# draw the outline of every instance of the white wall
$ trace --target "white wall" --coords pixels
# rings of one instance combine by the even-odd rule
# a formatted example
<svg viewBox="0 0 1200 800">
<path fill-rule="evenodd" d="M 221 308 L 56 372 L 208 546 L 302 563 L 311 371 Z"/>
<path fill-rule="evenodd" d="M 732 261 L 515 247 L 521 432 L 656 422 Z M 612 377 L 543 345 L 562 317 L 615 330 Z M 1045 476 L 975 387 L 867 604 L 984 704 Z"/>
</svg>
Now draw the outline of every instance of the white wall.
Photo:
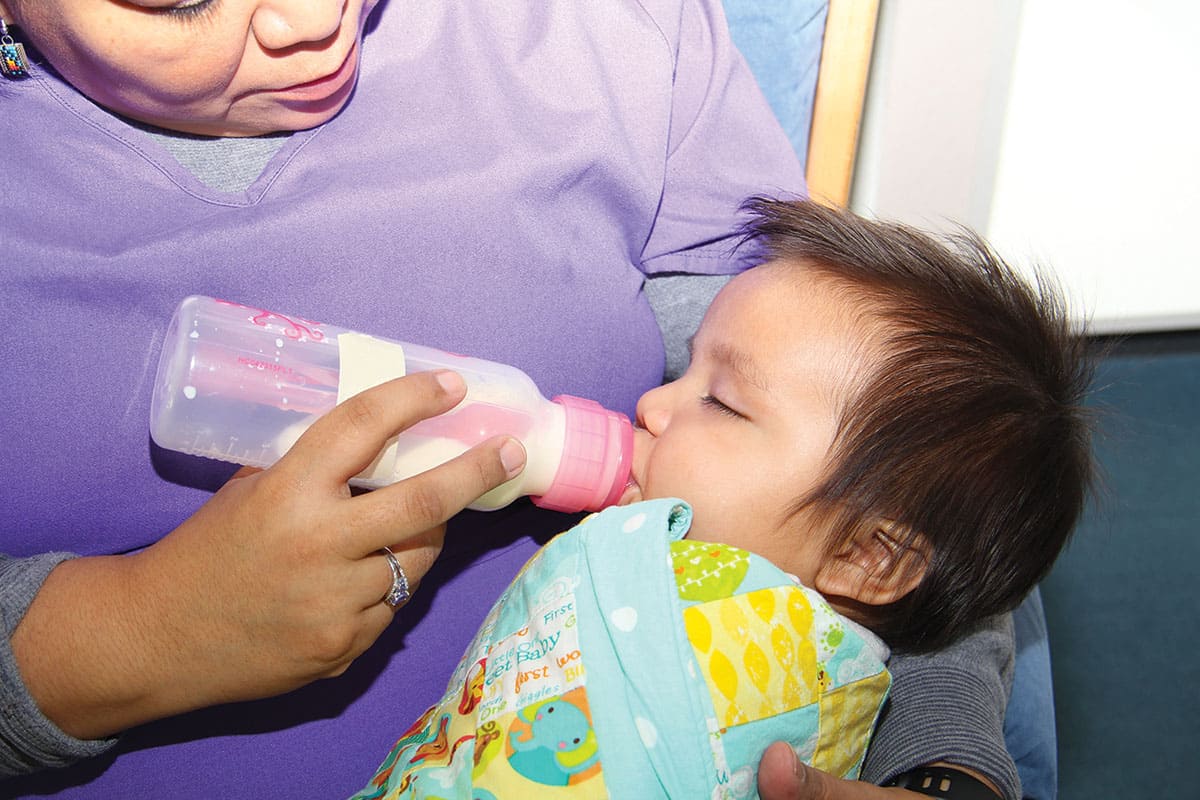
<svg viewBox="0 0 1200 800">
<path fill-rule="evenodd" d="M 852 204 L 859 211 L 935 228 L 956 220 L 982 231 L 1006 256 L 1019 263 L 1042 261 L 1061 277 L 1081 317 L 1089 315 L 1093 332 L 1108 332 L 1200 327 L 1200 219 L 1200 3 L 1182 0 L 883 0 Z"/>
</svg>

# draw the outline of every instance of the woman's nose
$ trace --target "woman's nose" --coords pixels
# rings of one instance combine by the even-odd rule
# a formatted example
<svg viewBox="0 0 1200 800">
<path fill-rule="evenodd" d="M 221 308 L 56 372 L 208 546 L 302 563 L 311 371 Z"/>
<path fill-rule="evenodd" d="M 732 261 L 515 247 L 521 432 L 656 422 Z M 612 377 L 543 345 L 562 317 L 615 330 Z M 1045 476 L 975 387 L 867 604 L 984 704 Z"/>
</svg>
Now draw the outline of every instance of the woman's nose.
<svg viewBox="0 0 1200 800">
<path fill-rule="evenodd" d="M 300 44 L 321 42 L 337 34 L 341 26 L 347 0 L 261 0 L 252 16 L 252 27 L 255 38 L 267 50 L 281 50 Z"/>
<path fill-rule="evenodd" d="M 642 395 L 637 404 L 636 415 L 638 425 L 657 437 L 665 430 L 670 420 L 670 408 L 669 401 L 671 384 L 667 384 L 648 391 Z"/>
</svg>

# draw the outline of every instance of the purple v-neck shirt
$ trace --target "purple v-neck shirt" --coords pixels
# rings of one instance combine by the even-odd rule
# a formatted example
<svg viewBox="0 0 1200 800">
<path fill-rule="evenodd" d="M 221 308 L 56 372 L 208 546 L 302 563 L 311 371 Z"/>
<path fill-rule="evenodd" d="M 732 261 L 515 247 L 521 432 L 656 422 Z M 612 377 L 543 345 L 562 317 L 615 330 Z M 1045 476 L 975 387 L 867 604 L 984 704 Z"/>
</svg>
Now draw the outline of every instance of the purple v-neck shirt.
<svg viewBox="0 0 1200 800">
<path fill-rule="evenodd" d="M 382 2 L 364 40 L 360 83 L 347 109 L 327 125 L 291 136 L 245 192 L 223 193 L 203 185 L 148 135 L 99 110 L 40 64 L 31 79 L 0 89 L 4 207 L 0 214 L 0 298 L 5 326 L 0 346 L 6 377 L 0 512 L 0 551 L 18 557 L 60 549 L 87 554 L 123 552 L 154 542 L 193 512 L 233 469 L 159 451 L 149 443 L 147 416 L 158 351 L 171 310 L 188 293 L 208 294 L 371 333 L 512 363 L 527 371 L 546 394 L 575 393 L 632 415 L 637 397 L 662 378 L 662 341 L 641 285 L 647 272 L 730 273 L 741 267 L 730 252 L 738 205 L 748 195 L 802 193 L 801 168 L 726 31 L 716 0 L 502 3 L 406 3 Z M 66 797 L 340 797 L 361 787 L 401 732 L 435 699 L 492 600 L 542 539 L 571 522 L 521 502 L 493 514 L 465 513 L 452 522 L 444 556 L 386 634 L 343 675 L 276 699 L 205 710 L 132 730 L 107 756 L 3 785 L 18 796 L 56 790 Z"/>
</svg>

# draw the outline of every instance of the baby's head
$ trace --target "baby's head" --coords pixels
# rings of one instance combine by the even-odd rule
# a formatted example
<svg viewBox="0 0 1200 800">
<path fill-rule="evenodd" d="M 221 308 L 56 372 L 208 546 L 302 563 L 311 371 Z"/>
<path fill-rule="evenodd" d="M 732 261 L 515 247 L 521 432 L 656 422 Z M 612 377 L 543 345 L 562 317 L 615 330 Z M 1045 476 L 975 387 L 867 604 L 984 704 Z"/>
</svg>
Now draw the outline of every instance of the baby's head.
<svg viewBox="0 0 1200 800">
<path fill-rule="evenodd" d="M 825 595 L 832 604 L 900 649 L 934 649 L 966 632 L 984 617 L 1012 608 L 1048 572 L 1082 510 L 1092 471 L 1088 424 L 1080 402 L 1091 378 L 1085 340 L 1071 330 L 1060 296 L 1043 279 L 1034 289 L 971 233 L 943 241 L 904 226 L 876 222 L 814 204 L 752 200 L 748 237 L 764 250 L 766 262 L 736 278 L 717 296 L 693 342 L 693 360 L 682 378 L 641 397 L 634 475 L 643 497 L 679 496 L 694 506 L 691 538 L 726 542 L 763 555 Z"/>
</svg>

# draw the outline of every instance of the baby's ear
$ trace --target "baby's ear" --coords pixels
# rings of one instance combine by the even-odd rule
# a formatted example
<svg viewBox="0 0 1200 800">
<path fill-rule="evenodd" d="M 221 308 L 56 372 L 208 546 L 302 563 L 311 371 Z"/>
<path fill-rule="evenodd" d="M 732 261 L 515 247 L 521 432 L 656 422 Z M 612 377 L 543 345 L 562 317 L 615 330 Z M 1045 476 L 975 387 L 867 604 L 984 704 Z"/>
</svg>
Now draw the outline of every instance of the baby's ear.
<svg viewBox="0 0 1200 800">
<path fill-rule="evenodd" d="M 917 587 L 925 574 L 931 553 L 929 541 L 922 533 L 910 531 L 907 527 L 891 521 L 885 521 L 873 526 L 863 526 L 851 541 L 833 554 L 820 568 L 815 579 L 815 589 L 828 597 L 843 597 L 868 605 L 885 605 L 901 599 Z"/>
</svg>

